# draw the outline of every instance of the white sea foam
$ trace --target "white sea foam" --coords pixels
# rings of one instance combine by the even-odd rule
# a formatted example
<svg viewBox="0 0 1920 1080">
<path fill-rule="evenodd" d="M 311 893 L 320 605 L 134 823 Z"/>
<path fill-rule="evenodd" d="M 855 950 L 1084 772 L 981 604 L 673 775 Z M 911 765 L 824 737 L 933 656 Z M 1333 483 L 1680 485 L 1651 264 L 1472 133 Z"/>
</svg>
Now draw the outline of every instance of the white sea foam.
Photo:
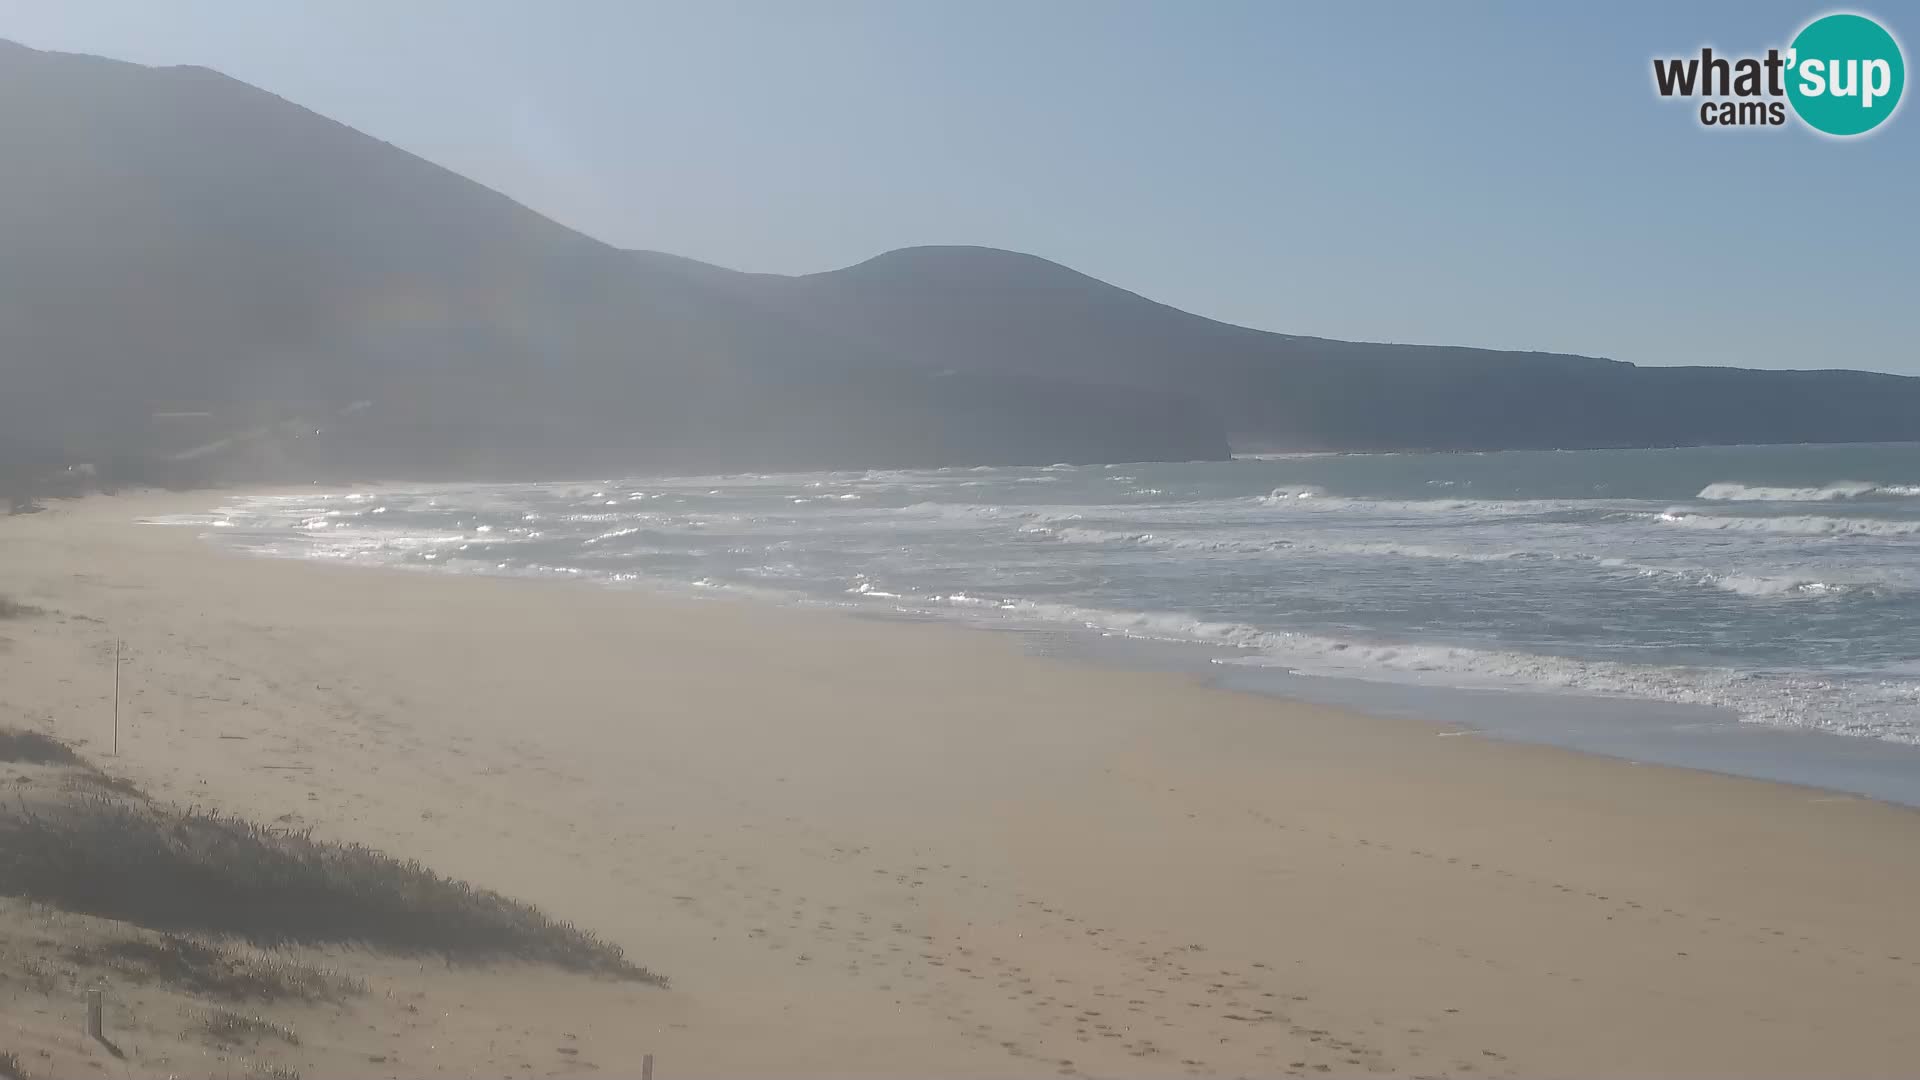
<svg viewBox="0 0 1920 1080">
<path fill-rule="evenodd" d="M 1770 576 L 1727 574 L 1708 576 L 1707 580 L 1716 587 L 1742 596 L 1764 597 L 1811 596 L 1830 596 L 1849 591 L 1855 587 L 1847 584 L 1801 578 L 1788 575 Z"/>
<path fill-rule="evenodd" d="M 1594 560 L 1602 568 L 1689 586 L 1707 586 L 1739 596 L 1762 599 L 1798 599 L 1841 596 L 1864 592 L 1909 591 L 1915 583 L 1897 574 L 1887 573 L 1856 572 L 1844 580 L 1828 580 L 1803 574 L 1720 571 L 1698 566 L 1648 564 L 1627 559 L 1609 557 Z"/>
<path fill-rule="evenodd" d="M 1217 662 L 1287 667 L 1307 674 L 1338 675 L 1461 687 L 1566 691 L 1597 696 L 1619 696 L 1728 708 L 1749 722 L 1871 736 L 1891 741 L 1920 743 L 1920 724 L 1910 712 L 1920 697 L 1920 681 L 1898 678 L 1842 685 L 1818 674 L 1740 672 L 1728 669 L 1629 664 L 1523 652 L 1442 645 L 1352 641 L 1305 633 L 1268 631 L 1248 625 L 1159 612 L 1131 612 L 1016 600 L 1003 603 L 1000 610 L 1019 617 L 1075 625 L 1099 632 L 1139 638 L 1211 645 L 1243 650 L 1247 655 L 1220 658 Z"/>
<path fill-rule="evenodd" d="M 634 526 L 604 532 L 582 540 L 581 544 L 589 546 L 634 535 L 645 531 L 643 526 Z"/>
<path fill-rule="evenodd" d="M 1549 554 L 1523 551 L 1471 551 L 1389 542 L 1350 542 L 1304 539 L 1254 539 L 1201 535 L 1183 535 L 1149 532 L 1130 532 L 1084 527 L 1056 527 L 1039 524 L 1021 526 L 1021 533 L 1050 537 L 1067 544 L 1126 544 L 1177 552 L 1244 554 L 1279 554 L 1307 552 L 1338 555 L 1385 556 L 1470 562 L 1494 562 L 1532 557 L 1551 558 Z"/>
<path fill-rule="evenodd" d="M 177 527 L 181 526 L 203 528 L 207 527 L 226 528 L 235 527 L 236 523 L 229 515 L 218 512 L 164 515 L 138 519 L 138 524 Z"/>
<path fill-rule="evenodd" d="M 1292 502 L 1298 500 L 1315 498 L 1326 494 L 1320 487 L 1309 485 L 1301 485 L 1286 487 L 1275 487 L 1267 496 L 1261 497 L 1260 501 L 1271 504 Z"/>
<path fill-rule="evenodd" d="M 1698 514 L 1675 508 L 1653 516 L 1657 522 L 1691 529 L 1736 532 L 1772 533 L 1808 536 L 1920 536 L 1920 520 L 1839 517 L 1822 515 L 1732 516 Z"/>
<path fill-rule="evenodd" d="M 1500 563 L 1532 560 L 1583 563 L 1640 577 L 1660 579 L 1687 586 L 1708 586 L 1737 595 L 1758 598 L 1831 597 L 1870 588 L 1907 589 L 1914 583 L 1894 575 L 1868 574 L 1860 580 L 1838 581 L 1800 575 L 1718 571 L 1700 566 L 1655 564 L 1585 552 L 1514 549 L 1473 550 L 1385 541 L 1345 541 L 1304 538 L 1255 539 L 1203 534 L 1193 535 L 1030 524 L 1021 527 L 1021 533 L 1049 538 L 1061 543 L 1088 545 L 1129 545 L 1173 552 L 1287 557 L 1307 554 L 1341 556 L 1398 558 L 1471 563 Z"/>
<path fill-rule="evenodd" d="M 1497 517 L 1537 515 L 1574 510 L 1602 509 L 1612 504 L 1591 500 L 1541 499 L 1386 498 L 1342 495 L 1309 485 L 1274 488 L 1268 495 L 1255 497 L 1254 503 L 1269 507 L 1331 513 L 1362 513 L 1377 516 L 1408 516 L 1451 515 Z"/>
<path fill-rule="evenodd" d="M 932 598 L 933 602 L 961 608 L 982 608 L 995 606 L 996 602 L 989 599 L 957 592 L 946 596 L 936 596 Z"/>
<path fill-rule="evenodd" d="M 945 503 L 934 501 L 924 501 L 886 511 L 889 515 L 899 517 L 918 517 L 970 522 L 997 520 L 1006 517 L 1008 512 L 1001 506 Z"/>
<path fill-rule="evenodd" d="M 1788 487 L 1754 486 L 1736 482 L 1718 482 L 1706 485 L 1695 498 L 1711 501 L 1810 502 L 1842 500 L 1872 495 L 1897 496 L 1920 495 L 1920 487 L 1904 485 L 1882 485 L 1869 482 L 1838 481 L 1817 487 Z"/>
</svg>

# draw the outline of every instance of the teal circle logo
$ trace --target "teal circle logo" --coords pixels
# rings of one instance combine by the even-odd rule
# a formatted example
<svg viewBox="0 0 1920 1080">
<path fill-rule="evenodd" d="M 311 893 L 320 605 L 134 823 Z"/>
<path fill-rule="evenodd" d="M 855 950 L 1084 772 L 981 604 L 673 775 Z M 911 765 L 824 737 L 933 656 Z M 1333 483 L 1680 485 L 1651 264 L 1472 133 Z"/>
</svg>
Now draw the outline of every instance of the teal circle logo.
<svg viewBox="0 0 1920 1080">
<path fill-rule="evenodd" d="M 1858 14 L 1841 13 L 1824 16 L 1807 25 L 1794 39 L 1789 50 L 1787 95 L 1797 115 L 1812 128 L 1829 135 L 1843 137 L 1864 134 L 1885 121 L 1897 108 L 1904 86 L 1904 60 L 1897 41 L 1879 23 Z"/>
</svg>

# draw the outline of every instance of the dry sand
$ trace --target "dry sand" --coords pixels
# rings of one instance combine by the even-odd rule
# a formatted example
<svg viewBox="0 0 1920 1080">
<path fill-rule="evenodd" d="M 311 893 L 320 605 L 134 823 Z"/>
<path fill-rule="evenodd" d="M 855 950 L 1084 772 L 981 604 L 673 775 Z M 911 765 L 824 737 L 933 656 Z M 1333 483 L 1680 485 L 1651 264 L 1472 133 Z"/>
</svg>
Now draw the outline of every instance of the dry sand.
<svg viewBox="0 0 1920 1080">
<path fill-rule="evenodd" d="M 0 591 L 48 612 L 0 624 L 0 721 L 55 732 L 158 796 L 314 826 L 323 837 L 360 840 L 527 900 L 602 932 L 674 982 L 669 991 L 527 972 L 426 972 L 434 1002 L 399 1031 L 372 1000 L 313 1038 L 314 1076 L 366 1061 L 352 1039 L 386 1037 L 406 1061 L 354 1067 L 365 1074 L 635 1072 L 642 1052 L 658 1055 L 660 1075 L 1264 1075 L 1378 1072 L 1415 1075 L 1894 1075 L 1920 1071 L 1920 813 L 1829 793 L 1444 734 L 1441 729 L 1207 688 L 1183 677 L 1089 669 L 1023 654 L 1019 636 L 580 586 L 248 558 L 135 518 L 210 506 L 207 495 L 103 497 L 0 523 Z M 120 757 L 109 759 L 110 641 L 128 648 Z"/>
</svg>

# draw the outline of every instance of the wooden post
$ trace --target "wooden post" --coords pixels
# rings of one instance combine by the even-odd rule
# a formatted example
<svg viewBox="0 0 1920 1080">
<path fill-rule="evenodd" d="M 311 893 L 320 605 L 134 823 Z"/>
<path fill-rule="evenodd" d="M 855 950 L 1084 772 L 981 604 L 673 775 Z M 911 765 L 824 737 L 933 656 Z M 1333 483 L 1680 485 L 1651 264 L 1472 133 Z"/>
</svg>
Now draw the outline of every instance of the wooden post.
<svg viewBox="0 0 1920 1080">
<path fill-rule="evenodd" d="M 652 1080 L 653 1072 L 653 1055 L 649 1053 L 643 1056 L 642 1069 L 641 1075 L 643 1080 Z"/>
<path fill-rule="evenodd" d="M 104 998 L 104 991 L 98 988 L 86 990 L 87 1016 L 87 1034 L 97 1040 L 104 1040 L 102 1025 Z"/>
<path fill-rule="evenodd" d="M 112 754 L 117 757 L 118 732 L 119 724 L 120 689 L 121 641 L 116 638 L 114 657 L 114 686 Z"/>
</svg>

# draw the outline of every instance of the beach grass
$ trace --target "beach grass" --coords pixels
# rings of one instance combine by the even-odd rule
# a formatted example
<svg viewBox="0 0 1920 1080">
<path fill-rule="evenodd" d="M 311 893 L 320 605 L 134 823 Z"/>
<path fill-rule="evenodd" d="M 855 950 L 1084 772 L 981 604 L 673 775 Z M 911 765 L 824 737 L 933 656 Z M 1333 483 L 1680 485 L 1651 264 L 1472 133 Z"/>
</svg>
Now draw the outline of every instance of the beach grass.
<svg viewBox="0 0 1920 1080">
<path fill-rule="evenodd" d="M 266 1037 L 275 1038 L 291 1046 L 300 1046 L 300 1039 L 296 1031 L 289 1026 L 261 1016 L 241 1013 L 230 1009 L 217 1008 L 210 1011 L 200 1023 L 201 1031 L 216 1043 L 227 1044 Z"/>
<path fill-rule="evenodd" d="M 0 728 L 0 762 L 24 764 L 87 766 L 83 759 L 65 743 L 39 732 L 12 728 Z"/>
<path fill-rule="evenodd" d="M 626 958 L 620 946 L 534 907 L 363 845 L 316 839 L 311 830 L 267 826 L 211 809 L 162 806 L 149 801 L 130 783 L 100 770 L 59 739 L 31 730 L 0 727 L 0 762 L 55 767 L 66 780 L 63 797 L 22 800 L 0 812 L 0 891 L 68 911 L 128 922 L 160 933 L 154 938 L 129 938 L 95 948 L 92 958 L 137 977 L 163 980 L 203 994 L 231 999 L 335 1000 L 354 991 L 355 981 L 267 956 L 237 954 L 193 935 L 233 937 L 256 946 L 351 944 L 404 953 L 438 953 L 451 960 L 518 959 L 662 986 L 667 980 Z"/>
<path fill-rule="evenodd" d="M 364 845 L 318 840 L 307 830 L 266 826 L 208 809 L 164 807 L 88 793 L 51 807 L 27 808 L 0 818 L 0 890 L 57 907 L 164 931 L 234 936 L 261 947 L 350 943 L 397 952 L 435 952 L 449 959 L 511 958 L 552 964 L 562 968 L 657 984 L 666 980 L 627 959 L 619 946 L 524 903 L 434 872 L 416 861 L 394 858 Z"/>
<path fill-rule="evenodd" d="M 144 795 L 132 782 L 106 773 L 80 755 L 63 741 L 40 732 L 10 727 L 0 727 L 0 763 L 62 767 L 73 770 L 69 780 L 83 787 L 132 799 L 143 799 Z"/>
<path fill-rule="evenodd" d="M 4 594 L 0 594 L 0 620 L 13 619 L 43 614 L 42 609 L 16 601 Z"/>
<path fill-rule="evenodd" d="M 76 950 L 76 960 L 108 967 L 135 983 L 156 981 L 197 996 L 233 1001 L 268 1001 L 337 1002 L 367 993 L 365 980 L 262 951 L 230 949 L 218 943 L 177 934 L 160 934 L 118 939 Z"/>
</svg>

